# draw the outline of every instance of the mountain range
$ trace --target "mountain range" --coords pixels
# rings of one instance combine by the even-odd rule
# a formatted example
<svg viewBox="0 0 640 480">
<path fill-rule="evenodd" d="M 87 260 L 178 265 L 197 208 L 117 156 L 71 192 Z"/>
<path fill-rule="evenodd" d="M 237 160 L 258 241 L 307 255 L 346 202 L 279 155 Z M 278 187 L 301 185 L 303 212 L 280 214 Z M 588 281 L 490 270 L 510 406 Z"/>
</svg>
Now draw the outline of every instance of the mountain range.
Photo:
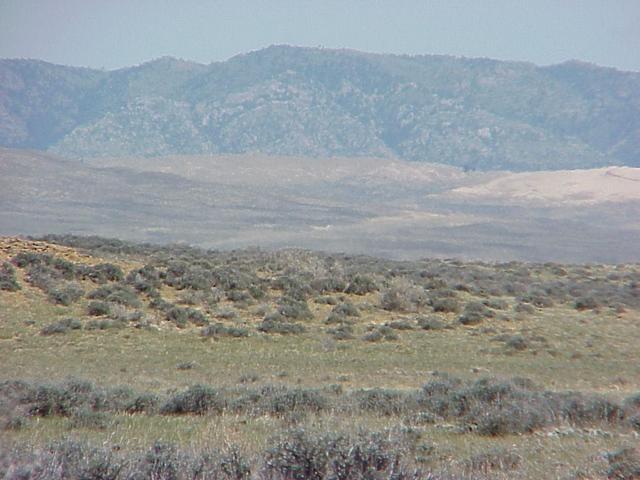
<svg viewBox="0 0 640 480">
<path fill-rule="evenodd" d="M 0 146 L 43 150 L 71 158 L 251 153 L 315 157 L 382 157 L 452 165 L 471 170 L 505 170 L 520 171 L 589 168 L 611 165 L 640 166 L 640 73 L 620 71 L 574 61 L 542 68 L 529 63 L 439 56 L 405 56 L 286 46 L 274 46 L 207 65 L 165 57 L 133 67 L 110 71 L 56 65 L 37 60 L 17 59 L 0 60 Z"/>
</svg>

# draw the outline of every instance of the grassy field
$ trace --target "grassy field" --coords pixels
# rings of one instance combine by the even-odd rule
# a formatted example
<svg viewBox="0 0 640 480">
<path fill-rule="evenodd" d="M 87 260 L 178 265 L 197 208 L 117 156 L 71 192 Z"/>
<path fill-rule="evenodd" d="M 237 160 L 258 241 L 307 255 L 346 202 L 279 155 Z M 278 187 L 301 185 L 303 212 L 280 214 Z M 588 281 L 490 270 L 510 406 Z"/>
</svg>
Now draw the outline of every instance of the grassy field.
<svg viewBox="0 0 640 480">
<path fill-rule="evenodd" d="M 2 368 L 0 408 L 4 457 L 35 465 L 34 452 L 60 441 L 115 447 L 123 455 L 136 455 L 160 440 L 176 446 L 179 452 L 224 451 L 234 444 L 247 459 L 253 477 L 293 478 L 275 458 L 292 445 L 328 451 L 326 436 L 343 434 L 354 446 L 362 435 L 387 454 L 402 452 L 402 467 L 416 475 L 459 478 L 635 478 L 633 450 L 625 450 L 624 463 L 607 454 L 638 444 L 640 421 L 640 266 L 634 265 L 483 264 L 442 261 L 400 262 L 298 251 L 208 252 L 181 247 L 151 247 L 98 239 L 56 238 L 46 241 L 0 239 L 0 262 L 4 287 L 13 275 L 20 288 L 0 290 L 0 364 Z M 167 406 L 196 385 L 205 385 L 204 410 L 169 411 Z M 134 413 L 128 404 L 139 395 L 154 396 L 155 404 Z M 75 402 L 65 396 L 78 379 L 88 382 Z M 393 478 L 391 462 L 375 475 L 343 478 Z M 44 394 L 49 405 L 71 404 L 41 412 Z M 379 434 L 389 444 L 384 448 L 370 439 Z M 122 387 L 124 401 L 115 402 L 115 387 Z M 107 401 L 97 405 L 98 392 Z M 96 301 L 106 310 L 95 312 Z M 62 455 L 51 448 L 48 455 Z"/>
</svg>

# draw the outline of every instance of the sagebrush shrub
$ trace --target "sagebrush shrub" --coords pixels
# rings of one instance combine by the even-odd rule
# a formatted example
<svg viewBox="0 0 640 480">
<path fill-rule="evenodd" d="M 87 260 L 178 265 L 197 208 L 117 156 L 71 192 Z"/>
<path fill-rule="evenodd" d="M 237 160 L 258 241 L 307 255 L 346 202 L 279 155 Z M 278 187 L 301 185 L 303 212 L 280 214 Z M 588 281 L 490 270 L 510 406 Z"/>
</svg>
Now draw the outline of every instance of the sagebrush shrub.
<svg viewBox="0 0 640 480">
<path fill-rule="evenodd" d="M 159 271 L 154 267 L 150 265 L 145 265 L 144 267 L 132 270 L 126 275 L 126 283 L 132 286 L 137 292 L 150 292 L 159 289 L 162 284 Z"/>
<path fill-rule="evenodd" d="M 513 306 L 514 311 L 521 313 L 532 314 L 536 311 L 534 306 L 530 304 L 520 302 Z"/>
<path fill-rule="evenodd" d="M 8 291 L 13 292 L 20 290 L 21 288 L 17 280 L 15 268 L 8 262 L 3 262 L 0 266 L 0 290 Z"/>
<path fill-rule="evenodd" d="M 124 323 L 116 320 L 110 319 L 95 319 L 88 321 L 85 325 L 85 330 L 104 330 L 122 328 L 124 327 Z"/>
<path fill-rule="evenodd" d="M 8 416 L 6 415 L 0 416 L 0 431 L 18 431 L 23 429 L 29 425 L 29 420 L 26 416 L 18 414 Z"/>
<path fill-rule="evenodd" d="M 343 314 L 334 312 L 330 312 L 326 319 L 323 321 L 327 325 L 335 325 L 333 324 L 342 325 L 352 325 L 355 321 L 351 318 L 349 318 Z"/>
<path fill-rule="evenodd" d="M 447 313 L 455 313 L 459 312 L 460 308 L 458 301 L 454 298 L 436 298 L 431 301 L 431 305 L 434 312 Z"/>
<path fill-rule="evenodd" d="M 623 447 L 622 449 L 607 453 L 605 457 L 608 463 L 607 476 L 608 479 L 624 480 L 635 480 L 640 478 L 640 449 L 637 447 Z"/>
<path fill-rule="evenodd" d="M 532 290 L 523 295 L 517 299 L 521 302 L 529 303 L 537 307 L 542 308 L 549 308 L 554 306 L 554 302 L 549 293 L 543 291 L 537 290 Z"/>
<path fill-rule="evenodd" d="M 111 310 L 110 306 L 107 302 L 101 301 L 90 301 L 87 307 L 87 311 L 88 315 L 93 316 L 104 316 L 109 315 Z"/>
<path fill-rule="evenodd" d="M 82 323 L 80 320 L 73 318 L 66 318 L 64 319 L 47 325 L 41 329 L 40 333 L 43 335 L 50 335 L 66 333 L 70 330 L 77 330 L 82 328 Z"/>
<path fill-rule="evenodd" d="M 47 292 L 49 301 L 61 305 L 68 306 L 78 301 L 84 295 L 84 291 L 80 285 L 74 282 L 68 282 L 65 284 L 60 286 L 56 285 L 52 285 L 49 287 Z"/>
<path fill-rule="evenodd" d="M 419 317 L 416 322 L 419 328 L 426 330 L 440 330 L 445 328 L 445 324 L 437 318 L 433 317 Z"/>
<path fill-rule="evenodd" d="M 126 405 L 125 410 L 126 412 L 131 414 L 138 413 L 153 413 L 157 411 L 160 401 L 158 396 L 154 394 L 150 393 L 145 393 L 136 396 L 135 398 Z"/>
<path fill-rule="evenodd" d="M 596 309 L 600 307 L 600 303 L 592 296 L 583 296 L 578 298 L 574 302 L 574 308 L 578 310 L 587 310 Z"/>
<path fill-rule="evenodd" d="M 355 404 L 359 410 L 366 411 L 371 411 L 385 416 L 398 415 L 410 410 L 415 406 L 414 402 L 414 398 L 412 394 L 390 389 L 375 388 L 367 390 L 359 390 L 351 393 L 351 397 L 355 400 Z"/>
<path fill-rule="evenodd" d="M 318 296 L 314 299 L 315 303 L 320 304 L 332 305 L 334 306 L 338 304 L 338 300 L 336 297 L 324 295 L 320 295 L 322 296 Z"/>
<path fill-rule="evenodd" d="M 45 292 L 55 284 L 61 280 L 55 275 L 55 271 L 45 264 L 33 264 L 28 267 L 26 274 L 26 279 L 29 284 L 44 291 Z"/>
<path fill-rule="evenodd" d="M 466 304 L 462 314 L 458 319 L 458 322 L 464 325 L 476 325 L 482 322 L 487 318 L 491 318 L 495 317 L 495 313 L 481 302 L 472 301 Z"/>
<path fill-rule="evenodd" d="M 511 336 L 505 341 L 505 345 L 509 348 L 520 351 L 525 350 L 529 347 L 529 343 L 526 338 L 521 335 L 515 335 Z"/>
<path fill-rule="evenodd" d="M 384 336 L 378 329 L 372 331 L 365 334 L 362 338 L 364 341 L 371 342 L 376 342 L 381 341 L 384 337 Z"/>
<path fill-rule="evenodd" d="M 158 441 L 151 448 L 137 466 L 138 478 L 165 480 L 179 480 L 179 475 L 182 469 L 176 446 Z"/>
<path fill-rule="evenodd" d="M 220 392 L 209 387 L 198 385 L 194 385 L 185 391 L 174 395 L 161 407 L 160 413 L 166 415 L 172 414 L 176 415 L 185 414 L 193 414 L 202 415 L 208 413 L 221 413 L 225 407 L 225 402 Z"/>
<path fill-rule="evenodd" d="M 515 402 L 506 404 L 495 403 L 489 408 L 483 404 L 475 408 L 466 415 L 466 422 L 477 426 L 477 432 L 480 435 L 491 436 L 499 436 L 509 434 L 513 434 L 530 433 L 539 428 L 545 425 L 546 421 L 543 414 L 534 407 L 532 408 L 526 403 Z"/>
<path fill-rule="evenodd" d="M 167 320 L 173 322 L 180 328 L 186 327 L 188 321 L 198 326 L 208 325 L 209 321 L 203 313 L 198 310 L 191 308 L 186 308 L 174 306 L 167 310 L 165 315 Z"/>
<path fill-rule="evenodd" d="M 346 301 L 344 301 L 334 307 L 331 312 L 340 315 L 348 317 L 359 317 L 360 313 L 357 307 L 353 303 Z"/>
<path fill-rule="evenodd" d="M 267 478 L 279 478 L 293 480 L 322 480 L 326 475 L 328 464 L 328 457 L 325 443 L 320 439 L 311 438 L 304 431 L 293 431 L 286 437 L 281 439 L 271 448 L 267 451 L 266 464 L 266 472 Z"/>
<path fill-rule="evenodd" d="M 355 275 L 351 280 L 345 290 L 345 293 L 350 294 L 359 295 L 363 295 L 377 291 L 378 287 L 375 281 L 371 278 L 367 276 L 363 275 Z"/>
<path fill-rule="evenodd" d="M 72 262 L 63 258 L 59 257 L 53 257 L 50 264 L 54 270 L 56 270 L 61 277 L 67 280 L 71 280 L 75 278 L 77 271 L 76 265 Z"/>
<path fill-rule="evenodd" d="M 149 304 L 150 307 L 161 312 L 166 312 L 171 309 L 175 305 L 165 300 L 158 295 L 158 296 L 152 298 L 152 299 Z"/>
<path fill-rule="evenodd" d="M 305 332 L 305 327 L 301 324 L 285 321 L 284 319 L 272 318 L 266 317 L 257 328 L 257 330 L 266 333 L 291 334 L 297 334 Z"/>
<path fill-rule="evenodd" d="M 249 331 L 247 328 L 235 326 L 226 326 L 222 323 L 218 322 L 204 327 L 201 331 L 201 335 L 207 337 L 217 337 L 222 336 L 238 338 L 245 337 L 249 337 Z"/>
<path fill-rule="evenodd" d="M 343 292 L 347 288 L 347 284 L 342 278 L 334 277 L 326 277 L 324 278 L 314 278 L 310 283 L 310 287 L 317 292 L 321 294 L 332 293 L 336 293 Z"/>
<path fill-rule="evenodd" d="M 392 329 L 399 330 L 413 330 L 414 328 L 413 324 L 410 321 L 406 320 L 395 320 L 384 324 L 387 326 Z"/>
<path fill-rule="evenodd" d="M 87 298 L 91 299 L 102 300 L 112 303 L 118 304 L 131 307 L 140 307 L 141 303 L 133 289 L 127 285 L 121 284 L 109 284 L 107 285 L 103 285 L 87 294 Z"/>
<path fill-rule="evenodd" d="M 297 300 L 290 297 L 282 297 L 277 308 L 277 312 L 283 317 L 295 320 L 308 320 L 313 319 L 313 315 L 306 301 Z"/>
<path fill-rule="evenodd" d="M 110 263 L 102 263 L 92 266 L 86 266 L 81 270 L 79 272 L 82 278 L 86 278 L 91 280 L 95 283 L 103 284 L 109 282 L 119 282 L 124 279 L 124 275 L 120 267 Z"/>
<path fill-rule="evenodd" d="M 326 408 L 329 403 L 326 397 L 320 392 L 314 389 L 310 389 L 296 388 L 292 389 L 286 388 L 273 388 L 263 390 L 264 397 L 263 401 L 264 407 L 268 413 L 278 415 L 296 411 L 309 412 L 318 412 Z"/>
<path fill-rule="evenodd" d="M 41 264 L 49 264 L 53 261 L 51 255 L 33 252 L 25 251 L 17 254 L 11 259 L 11 263 L 19 268 L 24 268 L 32 265 Z"/>
<path fill-rule="evenodd" d="M 426 293 L 422 287 L 418 287 L 412 284 L 408 281 L 404 279 L 395 279 L 391 283 L 390 287 L 382 293 L 380 306 L 385 310 L 403 312 L 414 311 L 418 310 L 428 303 L 428 299 Z"/>
<path fill-rule="evenodd" d="M 354 338 L 354 334 L 353 327 L 349 325 L 341 325 L 334 328 L 330 328 L 326 330 L 327 334 L 331 335 L 335 340 L 348 340 Z"/>
</svg>

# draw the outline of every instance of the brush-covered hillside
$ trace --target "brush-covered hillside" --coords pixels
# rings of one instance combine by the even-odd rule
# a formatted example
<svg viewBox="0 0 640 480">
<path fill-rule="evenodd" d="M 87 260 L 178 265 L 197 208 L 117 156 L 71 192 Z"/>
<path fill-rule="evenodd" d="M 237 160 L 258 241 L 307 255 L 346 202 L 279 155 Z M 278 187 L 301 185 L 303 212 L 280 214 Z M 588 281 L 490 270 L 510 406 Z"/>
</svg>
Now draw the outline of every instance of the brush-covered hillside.
<svg viewBox="0 0 640 480">
<path fill-rule="evenodd" d="M 418 479 L 551 478 L 637 478 L 640 423 L 640 359 L 636 343 L 640 335 L 640 266 L 634 265 L 490 263 L 437 260 L 401 261 L 299 250 L 204 250 L 181 245 L 138 244 L 96 237 L 50 236 L 38 239 L 0 238 L 0 475 L 6 478 L 124 478 Z"/>
<path fill-rule="evenodd" d="M 66 67 L 33 60 L 0 60 L 0 145 L 13 148 L 35 148 L 75 157 L 152 156 L 172 154 L 198 154 L 258 152 L 275 155 L 396 157 L 401 159 L 441 163 L 482 170 L 533 170 L 595 167 L 609 165 L 640 166 L 640 74 L 573 62 L 542 68 L 528 63 L 440 56 L 404 56 L 371 54 L 354 51 L 274 46 L 206 66 L 166 57 L 137 66 L 113 71 Z"/>
</svg>

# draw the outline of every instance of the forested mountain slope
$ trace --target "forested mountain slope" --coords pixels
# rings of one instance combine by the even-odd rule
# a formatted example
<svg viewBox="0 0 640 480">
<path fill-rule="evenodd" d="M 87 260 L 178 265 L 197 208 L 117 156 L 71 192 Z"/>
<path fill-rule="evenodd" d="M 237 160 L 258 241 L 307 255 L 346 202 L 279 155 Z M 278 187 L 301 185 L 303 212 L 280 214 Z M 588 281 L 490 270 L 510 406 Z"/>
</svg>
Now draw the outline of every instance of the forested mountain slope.
<svg viewBox="0 0 640 480">
<path fill-rule="evenodd" d="M 438 56 L 403 56 L 370 54 L 353 51 L 274 46 L 207 66 L 164 57 L 135 67 L 111 71 L 66 67 L 33 60 L 0 60 L 0 146 L 43 149 L 72 157 L 263 152 L 268 154 L 318 156 L 379 156 L 448 164 L 475 169 L 541 170 L 619 165 L 640 166 L 640 74 L 573 62 L 547 67 L 526 63 Z"/>
</svg>

